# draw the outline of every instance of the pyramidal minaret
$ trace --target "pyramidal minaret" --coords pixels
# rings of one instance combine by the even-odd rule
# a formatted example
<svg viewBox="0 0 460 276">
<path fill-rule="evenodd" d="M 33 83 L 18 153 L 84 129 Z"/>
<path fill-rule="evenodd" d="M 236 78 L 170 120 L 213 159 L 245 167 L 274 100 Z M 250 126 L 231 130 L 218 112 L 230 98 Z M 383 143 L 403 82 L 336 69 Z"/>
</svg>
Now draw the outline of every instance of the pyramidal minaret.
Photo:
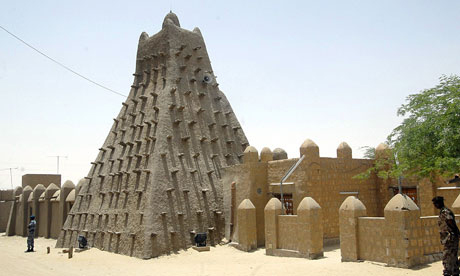
<svg viewBox="0 0 460 276">
<path fill-rule="evenodd" d="M 242 153 L 249 143 L 225 95 L 220 91 L 213 72 L 202 35 L 198 28 L 190 31 L 181 28 L 177 17 L 173 12 L 165 16 L 161 31 L 152 36 L 142 32 L 139 41 L 134 81 L 128 97 L 122 106 L 104 143 L 100 149 L 87 177 L 80 183 L 75 203 L 66 219 L 57 242 L 57 247 L 77 246 L 77 236 L 82 235 L 88 239 L 89 245 L 103 250 L 146 259 L 191 247 L 195 233 L 207 232 L 209 243 L 217 243 L 224 235 L 223 208 L 223 189 L 221 185 L 221 168 L 242 162 Z"/>
</svg>

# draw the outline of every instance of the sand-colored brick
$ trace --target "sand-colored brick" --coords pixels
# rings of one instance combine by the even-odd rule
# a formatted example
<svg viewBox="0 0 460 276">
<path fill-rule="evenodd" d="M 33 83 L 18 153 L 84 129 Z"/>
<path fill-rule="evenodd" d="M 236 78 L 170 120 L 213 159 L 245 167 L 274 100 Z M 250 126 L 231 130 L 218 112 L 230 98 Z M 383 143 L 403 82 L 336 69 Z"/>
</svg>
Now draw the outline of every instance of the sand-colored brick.
<svg viewBox="0 0 460 276">
<path fill-rule="evenodd" d="M 376 217 L 354 216 L 341 210 L 340 212 L 341 232 L 341 236 L 349 235 L 341 239 L 341 252 L 343 261 L 367 260 L 387 263 L 390 266 L 409 268 L 417 265 L 435 261 L 440 259 L 442 250 L 437 222 L 438 216 L 420 216 L 420 210 L 410 198 L 404 195 L 398 194 L 392 198 L 385 208 L 385 217 Z M 352 199 L 348 199 L 344 202 L 351 206 Z M 353 229 L 357 229 L 356 238 L 349 233 L 353 234 Z M 457 225 L 458 224 L 460 216 L 456 216 Z M 358 220 L 349 219 L 354 217 Z"/>
<path fill-rule="evenodd" d="M 313 198 L 305 197 L 301 202 L 297 210 L 297 215 L 281 215 L 281 203 L 277 198 L 272 198 L 267 204 L 265 208 L 265 232 L 266 254 L 269 255 L 279 256 L 300 257 L 304 258 L 315 259 L 323 256 L 323 228 L 322 224 L 317 222 L 322 220 L 322 211 L 320 206 Z"/>
<path fill-rule="evenodd" d="M 239 234 L 238 243 L 238 248 L 244 251 L 250 251 L 257 248 L 257 239 L 256 216 L 256 208 L 249 199 L 244 199 L 238 207 L 237 211 L 238 225 L 238 236 Z"/>
<path fill-rule="evenodd" d="M 358 217 L 366 216 L 367 213 L 366 208 L 362 202 L 354 196 L 349 196 L 342 204 L 339 209 L 340 227 L 340 244 L 342 255 L 342 261 L 357 261 L 359 257 L 358 250 L 358 241 L 357 243 L 358 235 Z"/>
</svg>

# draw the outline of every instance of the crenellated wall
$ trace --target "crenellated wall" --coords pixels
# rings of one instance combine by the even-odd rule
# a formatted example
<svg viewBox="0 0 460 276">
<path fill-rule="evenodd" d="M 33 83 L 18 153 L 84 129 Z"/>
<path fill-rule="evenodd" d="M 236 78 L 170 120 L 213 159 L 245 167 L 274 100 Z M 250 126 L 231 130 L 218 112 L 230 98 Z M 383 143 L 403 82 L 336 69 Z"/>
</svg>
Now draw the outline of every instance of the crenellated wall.
<svg viewBox="0 0 460 276">
<path fill-rule="evenodd" d="M 343 203 L 339 210 L 340 218 L 341 251 L 342 261 L 351 261 L 366 260 L 386 263 L 390 266 L 409 268 L 417 265 L 440 260 L 442 250 L 437 222 L 438 216 L 420 216 L 420 210 L 408 196 L 397 194 L 389 201 L 384 210 L 384 217 L 366 217 L 364 204 L 358 199 L 351 196 Z M 459 226 L 460 216 L 456 215 L 456 221 Z"/>
<path fill-rule="evenodd" d="M 373 174 L 367 179 L 357 179 L 353 177 L 366 171 L 374 165 L 375 160 L 367 159 L 352 159 L 352 151 L 348 144 L 344 142 L 337 147 L 337 158 L 320 157 L 319 148 L 312 140 L 308 139 L 300 146 L 300 157 L 304 156 L 303 160 L 282 186 L 286 207 L 295 215 L 301 200 L 305 197 L 313 197 L 323 208 L 323 226 L 325 239 L 336 240 L 339 236 L 339 215 L 337 211 L 346 198 L 351 195 L 358 197 L 366 206 L 367 217 L 383 217 L 386 204 L 398 191 L 398 181 L 394 179 L 382 179 Z M 287 155 L 282 149 L 278 149 L 276 154 L 267 148 L 262 149 L 260 156 L 254 147 L 248 146 L 244 153 L 243 164 L 235 165 L 222 169 L 222 183 L 224 191 L 224 209 L 226 224 L 226 235 L 227 239 L 238 242 L 236 208 L 246 197 L 255 205 L 257 212 L 257 224 L 258 246 L 264 246 L 263 230 L 264 224 L 263 215 L 261 211 L 269 200 L 273 197 L 280 198 L 281 190 L 280 182 L 289 170 L 300 158 L 287 159 Z M 408 191 L 421 209 L 421 215 L 426 216 L 437 214 L 430 200 L 435 196 L 443 196 L 447 205 L 451 205 L 459 193 L 460 188 L 446 183 L 445 179 L 440 178 L 433 182 L 427 179 L 418 179 L 413 177 L 403 178 L 402 185 L 403 192 Z M 381 158 L 389 158 L 390 150 L 386 144 L 380 144 L 376 149 L 376 157 Z"/>
<path fill-rule="evenodd" d="M 268 200 L 267 171 L 267 162 L 259 162 L 259 156 L 257 150 L 252 147 L 247 147 L 245 154 L 244 163 L 238 166 L 227 167 L 222 169 L 222 175 L 225 179 L 224 182 L 229 181 L 228 177 L 231 177 L 231 181 L 234 182 L 235 191 L 233 201 L 231 198 L 231 188 L 232 184 L 224 186 L 224 209 L 226 222 L 226 236 L 230 236 L 230 229 L 231 217 L 233 216 L 232 234 L 228 239 L 233 241 L 238 242 L 238 231 L 237 208 L 245 199 L 249 199 L 256 207 L 257 246 L 263 246 L 265 241 L 264 234 L 264 207 Z M 252 183 L 252 185 L 247 185 L 247 183 Z"/>
<path fill-rule="evenodd" d="M 75 199 L 74 196 L 69 198 L 69 203 L 64 198 L 64 204 L 60 204 L 61 195 L 68 195 L 75 190 L 75 186 L 71 181 L 67 181 L 61 188 L 53 183 L 48 184 L 46 189 L 43 184 L 37 184 L 33 190 L 30 186 L 18 187 L 13 191 L 14 199 L 11 204 L 8 214 L 8 223 L 6 227 L 6 234 L 10 236 L 14 235 L 27 236 L 27 225 L 29 224 L 31 215 L 35 215 L 37 223 L 36 236 L 48 238 L 58 238 L 62 225 L 63 220 L 59 218 L 67 215 L 70 208 L 69 204 L 73 204 Z"/>
<path fill-rule="evenodd" d="M 351 149 L 346 143 L 341 143 L 337 150 L 337 158 L 319 157 L 319 147 L 312 141 L 307 139 L 300 148 L 300 156 L 305 155 L 304 159 L 283 185 L 283 193 L 288 196 L 292 195 L 292 207 L 293 215 L 297 214 L 297 209 L 302 199 L 307 196 L 314 198 L 323 209 L 323 221 L 324 237 L 328 239 L 339 237 L 338 209 L 347 196 L 351 194 L 357 195 L 368 207 L 368 213 L 372 216 L 380 215 L 378 207 L 381 203 L 379 183 L 374 176 L 366 180 L 354 179 L 353 176 L 365 171 L 373 165 L 374 160 L 364 159 L 353 159 Z M 264 222 L 262 211 L 271 197 L 279 197 L 281 190 L 280 181 L 290 168 L 297 162 L 300 158 L 282 159 L 274 160 L 276 155 L 267 148 L 262 149 L 260 156 L 254 147 L 249 146 L 244 153 L 243 164 L 227 167 L 222 170 L 222 181 L 224 189 L 224 196 L 226 227 L 226 237 L 234 242 L 238 240 L 236 213 L 236 208 L 246 197 L 255 205 L 257 212 L 257 222 L 258 246 L 263 246 L 264 242 L 263 234 Z M 287 155 L 278 153 L 276 158 L 288 157 Z M 231 189 L 232 185 L 236 188 L 232 195 Z M 388 186 L 382 189 L 389 192 Z M 279 148 L 277 152 L 284 152 Z"/>
<path fill-rule="evenodd" d="M 297 215 L 282 215 L 281 202 L 276 198 L 272 198 L 267 204 L 264 209 L 265 221 L 265 232 L 266 254 L 276 256 L 297 257 L 315 259 L 323 256 L 323 228 L 321 223 L 315 223 L 322 220 L 322 209 L 314 199 L 310 197 L 305 197 L 301 202 L 297 210 Z"/>
</svg>

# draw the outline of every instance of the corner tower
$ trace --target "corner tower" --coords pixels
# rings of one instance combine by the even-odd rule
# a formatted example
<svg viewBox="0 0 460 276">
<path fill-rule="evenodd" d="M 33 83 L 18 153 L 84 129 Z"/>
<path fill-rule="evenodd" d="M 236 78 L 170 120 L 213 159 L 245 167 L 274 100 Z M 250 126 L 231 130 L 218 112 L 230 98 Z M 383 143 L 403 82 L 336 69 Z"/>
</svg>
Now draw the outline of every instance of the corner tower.
<svg viewBox="0 0 460 276">
<path fill-rule="evenodd" d="M 133 86 L 118 115 L 86 178 L 62 229 L 56 247 L 75 246 L 78 235 L 85 235 L 90 245 L 109 251 L 142 258 L 149 258 L 191 247 L 195 233 L 206 232 L 210 243 L 217 243 L 223 236 L 224 227 L 222 214 L 223 204 L 222 187 L 219 183 L 221 167 L 242 163 L 244 149 L 249 145 L 245 135 L 224 94 L 220 91 L 213 72 L 202 35 L 198 28 L 190 31 L 181 28 L 176 14 L 170 13 L 165 17 L 161 32 L 151 36 L 144 32 L 140 35 Z"/>
</svg>

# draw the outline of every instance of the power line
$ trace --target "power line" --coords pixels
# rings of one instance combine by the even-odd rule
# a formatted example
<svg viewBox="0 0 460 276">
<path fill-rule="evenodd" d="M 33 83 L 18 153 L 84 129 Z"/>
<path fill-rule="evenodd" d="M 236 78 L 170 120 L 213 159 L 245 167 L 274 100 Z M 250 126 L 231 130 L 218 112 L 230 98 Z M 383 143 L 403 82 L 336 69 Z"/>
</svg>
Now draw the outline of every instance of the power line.
<svg viewBox="0 0 460 276">
<path fill-rule="evenodd" d="M 55 63 L 67 70 L 80 77 L 100 87 L 118 95 L 125 97 L 127 97 L 127 96 L 123 94 L 111 89 L 92 80 L 75 71 L 67 66 L 58 61 L 54 59 L 37 49 L 31 45 L 2 26 L 0 24 L 0 28 L 27 46 L 40 54 Z"/>
</svg>

